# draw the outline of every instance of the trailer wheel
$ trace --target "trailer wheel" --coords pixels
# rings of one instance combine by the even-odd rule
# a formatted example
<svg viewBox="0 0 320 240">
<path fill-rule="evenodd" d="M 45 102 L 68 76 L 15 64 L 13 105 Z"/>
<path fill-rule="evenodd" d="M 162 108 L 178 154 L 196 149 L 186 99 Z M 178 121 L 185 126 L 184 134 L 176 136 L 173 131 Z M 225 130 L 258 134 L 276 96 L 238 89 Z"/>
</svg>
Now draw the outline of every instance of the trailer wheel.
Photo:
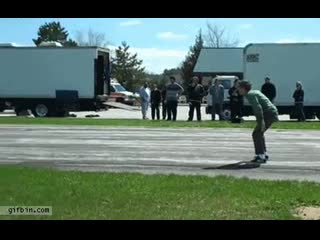
<svg viewBox="0 0 320 240">
<path fill-rule="evenodd" d="M 45 117 L 49 116 L 49 108 L 47 104 L 38 104 L 33 108 L 32 113 L 33 113 L 35 117 Z"/>
</svg>

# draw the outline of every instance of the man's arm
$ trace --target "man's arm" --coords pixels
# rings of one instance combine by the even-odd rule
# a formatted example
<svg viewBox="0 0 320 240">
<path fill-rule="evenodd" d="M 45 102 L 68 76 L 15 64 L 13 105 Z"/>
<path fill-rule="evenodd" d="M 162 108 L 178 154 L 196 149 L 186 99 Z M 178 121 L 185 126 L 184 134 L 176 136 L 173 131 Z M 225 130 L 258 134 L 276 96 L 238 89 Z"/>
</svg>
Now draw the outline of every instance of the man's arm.
<svg viewBox="0 0 320 240">
<path fill-rule="evenodd" d="M 178 97 L 180 97 L 184 91 L 184 89 L 180 84 L 176 83 L 176 84 L 179 88 L 178 93 Z"/>
<path fill-rule="evenodd" d="M 257 128 L 258 128 L 262 131 L 264 131 L 265 125 L 264 121 L 264 117 L 262 107 L 259 102 L 256 96 L 252 95 L 248 95 L 247 98 L 247 99 L 249 103 L 252 107 L 255 117 L 256 115 L 257 124 Z"/>
<path fill-rule="evenodd" d="M 273 99 L 277 98 L 276 97 L 276 88 L 274 84 L 273 86 Z"/>
<path fill-rule="evenodd" d="M 140 89 L 140 97 L 142 101 L 146 101 L 146 93 L 144 89 Z"/>
<path fill-rule="evenodd" d="M 184 88 L 179 84 L 180 89 L 179 94 L 180 95 L 184 92 Z"/>
<path fill-rule="evenodd" d="M 161 102 L 162 97 L 161 96 L 161 92 L 162 91 L 158 90 L 158 102 Z"/>
<path fill-rule="evenodd" d="M 214 87 L 212 86 L 210 86 L 208 90 L 208 92 L 210 95 L 214 95 Z"/>
<path fill-rule="evenodd" d="M 205 91 L 203 86 L 201 84 L 200 87 L 200 96 L 203 97 L 205 96 Z"/>
</svg>

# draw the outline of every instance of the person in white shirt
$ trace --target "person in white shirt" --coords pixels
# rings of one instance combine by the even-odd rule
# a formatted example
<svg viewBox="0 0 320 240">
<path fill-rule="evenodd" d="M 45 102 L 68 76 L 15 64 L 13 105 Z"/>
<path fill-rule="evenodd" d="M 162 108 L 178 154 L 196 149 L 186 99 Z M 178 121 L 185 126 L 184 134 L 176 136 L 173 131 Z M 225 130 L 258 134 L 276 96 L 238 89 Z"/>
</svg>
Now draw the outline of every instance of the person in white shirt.
<svg viewBox="0 0 320 240">
<path fill-rule="evenodd" d="M 147 115 L 148 108 L 150 100 L 150 90 L 148 88 L 148 83 L 146 83 L 141 87 L 140 92 L 141 104 L 141 108 L 142 114 L 144 120 L 145 120 L 149 119 L 146 117 Z"/>
</svg>

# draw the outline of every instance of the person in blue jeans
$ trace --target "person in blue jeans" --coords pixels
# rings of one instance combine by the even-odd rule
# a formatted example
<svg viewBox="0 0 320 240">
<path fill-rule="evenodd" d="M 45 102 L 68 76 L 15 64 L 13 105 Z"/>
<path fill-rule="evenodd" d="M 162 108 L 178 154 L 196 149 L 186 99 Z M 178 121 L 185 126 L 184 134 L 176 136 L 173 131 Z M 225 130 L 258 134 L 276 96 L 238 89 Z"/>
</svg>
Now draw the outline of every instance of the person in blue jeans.
<svg viewBox="0 0 320 240">
<path fill-rule="evenodd" d="M 219 119 L 220 121 L 224 120 L 223 113 L 222 114 L 223 110 L 224 94 L 224 88 L 223 86 L 217 78 L 216 80 L 215 78 L 214 83 L 209 89 L 210 94 L 212 98 L 212 110 L 211 108 L 212 121 L 215 121 L 215 117 L 216 113 L 219 115 Z"/>
<path fill-rule="evenodd" d="M 179 85 L 176 81 L 175 77 L 171 76 L 170 79 L 170 81 L 171 83 L 167 85 L 166 90 L 166 99 L 167 105 L 168 117 L 167 121 L 171 121 L 171 115 L 172 117 L 172 121 L 176 121 L 177 113 L 178 100 L 181 94 L 184 90 L 182 86 Z"/>
</svg>

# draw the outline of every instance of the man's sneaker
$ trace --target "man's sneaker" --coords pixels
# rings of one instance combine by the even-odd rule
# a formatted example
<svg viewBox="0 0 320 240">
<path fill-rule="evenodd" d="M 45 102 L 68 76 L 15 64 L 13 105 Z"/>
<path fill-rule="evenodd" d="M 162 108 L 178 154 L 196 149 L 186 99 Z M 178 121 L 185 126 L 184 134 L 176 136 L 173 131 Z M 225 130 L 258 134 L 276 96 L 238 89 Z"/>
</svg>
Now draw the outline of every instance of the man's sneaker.
<svg viewBox="0 0 320 240">
<path fill-rule="evenodd" d="M 257 163 L 261 163 L 259 164 L 266 163 L 267 159 L 265 157 L 264 159 L 259 156 L 255 156 L 255 158 L 250 162 Z"/>
</svg>

